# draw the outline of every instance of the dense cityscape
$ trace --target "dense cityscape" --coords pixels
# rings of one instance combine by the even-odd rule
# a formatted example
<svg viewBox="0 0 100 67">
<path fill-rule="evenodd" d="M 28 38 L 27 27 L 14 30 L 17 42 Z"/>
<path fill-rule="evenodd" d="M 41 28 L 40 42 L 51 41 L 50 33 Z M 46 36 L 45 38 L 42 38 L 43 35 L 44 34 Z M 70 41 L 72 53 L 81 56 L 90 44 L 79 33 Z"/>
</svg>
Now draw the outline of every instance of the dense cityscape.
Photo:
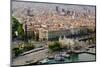
<svg viewBox="0 0 100 67">
<path fill-rule="evenodd" d="M 96 26 L 95 28 L 96 23 L 95 6 L 85 5 L 72 5 L 66 4 L 68 5 L 62 4 L 55 4 L 45 3 L 27 2 L 19 2 L 13 1 L 12 4 L 12 46 L 12 65 L 33 65 L 44 64 L 48 64 L 67 63 L 72 62 L 91 61 L 95 61 L 96 59 L 95 55 L 96 55 L 95 49 L 96 45 Z"/>
</svg>

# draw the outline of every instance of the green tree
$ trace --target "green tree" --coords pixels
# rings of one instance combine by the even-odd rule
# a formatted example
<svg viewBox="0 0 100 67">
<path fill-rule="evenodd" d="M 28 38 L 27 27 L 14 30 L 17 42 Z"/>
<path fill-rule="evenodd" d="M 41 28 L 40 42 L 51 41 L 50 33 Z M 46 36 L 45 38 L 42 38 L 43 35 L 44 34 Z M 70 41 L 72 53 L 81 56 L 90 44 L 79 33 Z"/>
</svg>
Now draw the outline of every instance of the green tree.
<svg viewBox="0 0 100 67">
<path fill-rule="evenodd" d="M 21 23 L 18 27 L 18 30 L 17 28 L 19 38 L 22 39 L 24 38 L 24 28 L 23 30 L 22 25 Z"/>
<path fill-rule="evenodd" d="M 12 39 L 16 37 L 15 31 L 16 32 L 17 30 L 18 34 L 18 38 L 19 36 L 22 40 L 24 35 L 24 30 L 22 26 L 24 25 L 20 23 L 16 18 L 12 16 L 12 24 L 11 22 L 12 26 Z"/>
<path fill-rule="evenodd" d="M 17 29 L 19 25 L 19 24 L 18 20 L 14 17 L 12 15 L 12 24 L 11 22 L 12 26 L 12 37 L 14 38 L 16 36 L 15 31 L 17 31 Z"/>
<path fill-rule="evenodd" d="M 18 48 L 14 48 L 13 51 L 16 57 L 22 53 L 22 52 L 23 51 Z"/>
<path fill-rule="evenodd" d="M 24 51 L 28 51 L 34 49 L 35 47 L 35 45 L 32 45 L 28 44 L 30 45 L 25 45 L 24 47 Z"/>
<path fill-rule="evenodd" d="M 18 20 L 14 17 L 12 15 L 12 29 L 15 31 L 17 31 L 17 29 L 20 24 Z"/>
<path fill-rule="evenodd" d="M 54 43 L 49 45 L 49 49 L 52 51 L 59 51 L 61 48 L 61 46 L 59 42 L 54 42 Z"/>
</svg>

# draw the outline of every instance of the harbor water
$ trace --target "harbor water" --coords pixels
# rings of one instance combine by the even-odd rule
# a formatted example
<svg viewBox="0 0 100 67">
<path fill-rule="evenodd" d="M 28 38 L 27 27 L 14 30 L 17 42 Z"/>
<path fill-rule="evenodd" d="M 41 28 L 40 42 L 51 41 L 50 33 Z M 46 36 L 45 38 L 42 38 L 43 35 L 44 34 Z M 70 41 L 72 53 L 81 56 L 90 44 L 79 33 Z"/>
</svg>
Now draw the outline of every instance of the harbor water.
<svg viewBox="0 0 100 67">
<path fill-rule="evenodd" d="M 96 59 L 96 55 L 85 53 L 83 53 L 79 54 L 74 54 L 70 55 L 70 57 L 63 58 L 65 59 L 61 61 L 62 60 L 58 61 L 54 59 L 49 59 L 47 58 L 41 61 L 45 61 L 41 64 L 52 64 L 61 63 L 65 63 L 78 62 L 82 62 L 86 61 L 84 62 L 89 61 L 95 61 Z"/>
</svg>

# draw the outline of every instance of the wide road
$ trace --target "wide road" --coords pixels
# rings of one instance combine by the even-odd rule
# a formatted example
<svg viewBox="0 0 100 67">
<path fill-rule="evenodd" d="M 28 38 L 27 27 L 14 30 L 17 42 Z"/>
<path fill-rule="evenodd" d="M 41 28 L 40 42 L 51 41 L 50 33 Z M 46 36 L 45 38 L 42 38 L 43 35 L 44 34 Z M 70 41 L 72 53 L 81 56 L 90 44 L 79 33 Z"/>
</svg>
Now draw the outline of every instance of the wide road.
<svg viewBox="0 0 100 67">
<path fill-rule="evenodd" d="M 46 58 L 46 54 L 48 50 L 49 49 L 43 48 L 45 49 L 34 52 L 21 56 L 20 56 L 15 59 L 13 59 L 12 65 L 25 65 L 30 63 L 34 63 L 45 58 Z"/>
</svg>

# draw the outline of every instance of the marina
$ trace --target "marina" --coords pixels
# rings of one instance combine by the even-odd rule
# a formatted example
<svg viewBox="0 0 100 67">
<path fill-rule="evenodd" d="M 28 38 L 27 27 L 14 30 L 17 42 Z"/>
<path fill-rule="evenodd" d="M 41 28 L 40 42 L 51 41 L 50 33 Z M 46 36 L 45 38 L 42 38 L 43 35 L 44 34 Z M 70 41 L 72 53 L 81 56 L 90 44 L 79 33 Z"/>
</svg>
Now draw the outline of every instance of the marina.
<svg viewBox="0 0 100 67">
<path fill-rule="evenodd" d="M 74 54 L 69 56 L 71 57 L 61 57 L 61 59 L 58 58 L 54 59 L 48 59 L 48 58 L 41 61 L 40 60 L 41 64 L 52 64 L 63 63 L 67 63 L 72 62 L 70 63 L 75 62 L 82 62 L 91 61 L 95 61 L 95 57 L 96 59 L 95 55 L 86 53 L 82 53 L 80 54 Z"/>
</svg>

